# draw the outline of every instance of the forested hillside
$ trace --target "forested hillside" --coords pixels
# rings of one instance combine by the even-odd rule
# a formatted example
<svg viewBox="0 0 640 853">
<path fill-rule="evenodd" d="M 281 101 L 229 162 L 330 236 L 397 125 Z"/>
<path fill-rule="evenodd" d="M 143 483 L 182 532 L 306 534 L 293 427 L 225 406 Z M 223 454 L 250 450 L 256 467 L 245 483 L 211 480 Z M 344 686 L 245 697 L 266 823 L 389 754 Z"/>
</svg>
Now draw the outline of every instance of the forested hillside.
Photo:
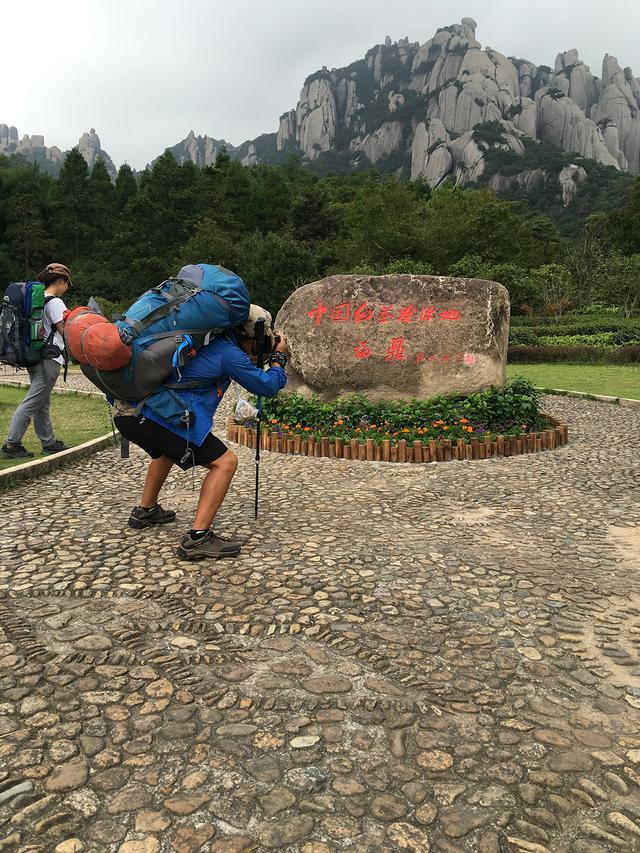
<svg viewBox="0 0 640 853">
<path fill-rule="evenodd" d="M 293 156 L 282 166 L 245 166 L 221 152 L 214 165 L 201 169 L 191 162 L 178 163 L 168 151 L 137 179 L 127 165 L 121 167 L 114 184 L 100 159 L 90 171 L 83 156 L 74 148 L 67 156 L 57 180 L 17 157 L 0 158 L 0 280 L 6 282 L 32 276 L 52 257 L 71 266 L 74 276 L 73 300 L 83 302 L 92 294 L 122 306 L 190 261 L 218 262 L 238 272 L 246 281 L 255 300 L 276 311 L 293 288 L 333 272 L 404 272 L 467 275 L 494 279 L 508 286 L 515 313 L 547 312 L 551 316 L 598 301 L 630 313 L 640 308 L 640 178 L 617 201 L 623 206 L 586 216 L 575 215 L 570 237 L 562 235 L 552 220 L 527 203 L 500 199 L 488 188 L 463 188 L 447 185 L 432 191 L 424 180 L 410 182 L 372 172 L 322 177 L 314 176 Z"/>
</svg>

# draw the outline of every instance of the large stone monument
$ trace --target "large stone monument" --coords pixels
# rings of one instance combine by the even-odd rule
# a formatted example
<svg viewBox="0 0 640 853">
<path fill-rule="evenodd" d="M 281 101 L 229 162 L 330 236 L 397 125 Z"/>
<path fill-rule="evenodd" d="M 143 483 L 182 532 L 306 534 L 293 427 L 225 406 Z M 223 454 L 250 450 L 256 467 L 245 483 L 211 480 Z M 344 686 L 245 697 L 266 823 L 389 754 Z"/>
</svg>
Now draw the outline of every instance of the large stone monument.
<svg viewBox="0 0 640 853">
<path fill-rule="evenodd" d="M 501 284 L 485 280 L 403 275 L 367 276 L 338 275 L 302 286 L 290 296 L 277 316 L 276 327 L 286 335 L 291 354 L 288 389 L 329 399 L 353 392 L 393 399 L 426 398 L 437 394 L 468 393 L 504 383 L 510 312 L 508 292 Z"/>
</svg>

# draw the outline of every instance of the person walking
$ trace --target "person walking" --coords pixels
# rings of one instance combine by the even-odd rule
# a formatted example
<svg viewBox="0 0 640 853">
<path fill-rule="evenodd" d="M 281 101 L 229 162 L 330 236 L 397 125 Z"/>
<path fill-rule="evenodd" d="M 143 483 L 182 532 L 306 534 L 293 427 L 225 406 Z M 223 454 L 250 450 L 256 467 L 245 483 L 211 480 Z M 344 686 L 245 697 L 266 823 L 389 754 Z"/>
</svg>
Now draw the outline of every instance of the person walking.
<svg viewBox="0 0 640 853">
<path fill-rule="evenodd" d="M 162 509 L 157 498 L 174 463 L 185 472 L 195 466 L 203 466 L 208 472 L 202 484 L 195 516 L 190 530 L 182 536 L 177 552 L 180 559 L 193 560 L 238 556 L 242 542 L 218 537 L 210 528 L 225 498 L 238 465 L 238 458 L 222 441 L 211 433 L 215 413 L 232 380 L 256 395 L 274 397 L 286 384 L 286 343 L 284 337 L 274 338 L 271 329 L 271 315 L 259 306 L 251 305 L 249 317 L 245 323 L 211 341 L 182 369 L 180 381 L 172 386 L 189 418 L 179 426 L 170 423 L 155 412 L 152 403 L 145 404 L 140 415 L 128 402 L 113 400 L 114 423 L 123 436 L 143 449 L 152 459 L 147 472 L 140 503 L 133 508 L 127 524 L 134 529 L 143 529 L 152 525 L 169 523 L 176 519 L 175 511 Z M 257 367 L 254 335 L 255 323 L 259 318 L 264 320 L 268 370 Z M 192 387 L 201 380 L 210 380 L 207 387 Z"/>
<path fill-rule="evenodd" d="M 70 271 L 65 265 L 58 263 L 51 263 L 36 277 L 37 281 L 45 285 L 45 302 L 43 312 L 44 339 L 52 344 L 58 350 L 58 354 L 42 358 L 36 365 L 27 368 L 31 383 L 29 390 L 13 415 L 7 438 L 1 449 L 3 456 L 13 459 L 31 457 L 35 455 L 23 446 L 22 440 L 32 420 L 36 435 L 42 444 L 42 453 L 53 454 L 68 449 L 62 440 L 56 439 L 50 416 L 51 393 L 64 363 L 63 316 L 67 309 L 62 297 L 72 285 Z"/>
</svg>

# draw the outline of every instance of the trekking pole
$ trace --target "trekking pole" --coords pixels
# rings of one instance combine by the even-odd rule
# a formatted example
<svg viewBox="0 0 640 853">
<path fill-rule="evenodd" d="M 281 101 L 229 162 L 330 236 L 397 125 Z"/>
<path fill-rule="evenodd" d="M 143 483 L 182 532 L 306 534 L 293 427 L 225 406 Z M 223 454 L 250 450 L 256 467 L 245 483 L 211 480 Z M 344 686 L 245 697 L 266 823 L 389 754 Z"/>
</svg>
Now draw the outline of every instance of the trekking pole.
<svg viewBox="0 0 640 853">
<path fill-rule="evenodd" d="M 260 453 L 260 436 L 262 409 L 262 395 L 257 395 L 256 440 L 255 475 L 255 489 L 254 518 L 257 519 L 258 513 L 259 479 Z M 264 318 L 260 318 L 255 322 L 254 329 L 254 344 L 257 358 L 256 363 L 259 369 L 263 370 L 264 358 L 265 330 L 265 322 Z"/>
<path fill-rule="evenodd" d="M 105 401 L 107 406 L 107 410 L 109 415 L 115 445 L 117 446 L 118 442 L 117 430 L 115 425 L 115 421 L 113 415 L 108 399 L 105 396 Z M 120 436 L 120 457 L 123 459 L 129 458 L 129 440 L 125 438 L 121 433 Z"/>
</svg>

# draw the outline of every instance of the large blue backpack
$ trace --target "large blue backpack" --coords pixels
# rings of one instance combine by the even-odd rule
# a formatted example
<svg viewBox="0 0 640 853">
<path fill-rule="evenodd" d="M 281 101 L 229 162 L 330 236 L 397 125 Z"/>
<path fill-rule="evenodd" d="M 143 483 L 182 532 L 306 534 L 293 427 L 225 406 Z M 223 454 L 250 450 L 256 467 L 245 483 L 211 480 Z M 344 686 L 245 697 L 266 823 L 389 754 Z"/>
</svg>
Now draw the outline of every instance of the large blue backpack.
<svg viewBox="0 0 640 853">
<path fill-rule="evenodd" d="M 81 365 L 82 372 L 108 396 L 133 402 L 142 401 L 165 384 L 170 385 L 179 382 L 181 369 L 198 350 L 216 336 L 246 321 L 249 315 L 250 299 L 246 286 L 239 276 L 221 267 L 208 264 L 196 264 L 183 267 L 177 276 L 146 292 L 127 310 L 123 319 L 117 321 L 121 339 L 131 347 L 131 361 L 119 370 L 101 371 L 90 365 Z"/>
</svg>

